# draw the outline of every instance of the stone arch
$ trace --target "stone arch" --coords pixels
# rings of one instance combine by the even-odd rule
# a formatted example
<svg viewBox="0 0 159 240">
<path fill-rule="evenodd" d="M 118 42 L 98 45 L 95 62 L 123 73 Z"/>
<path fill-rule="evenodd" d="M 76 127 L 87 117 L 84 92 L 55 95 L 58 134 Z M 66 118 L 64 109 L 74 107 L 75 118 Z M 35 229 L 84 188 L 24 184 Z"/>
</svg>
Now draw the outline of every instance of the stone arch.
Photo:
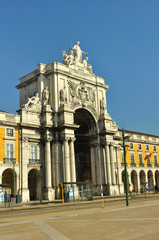
<svg viewBox="0 0 159 240">
<path fill-rule="evenodd" d="M 15 171 L 13 169 L 9 168 L 5 170 L 4 170 L 2 174 L 2 184 L 7 185 L 9 187 L 10 191 L 12 194 L 16 194 L 17 192 L 17 175 Z"/>
<path fill-rule="evenodd" d="M 90 148 L 90 144 L 92 144 L 97 138 L 96 134 L 95 133 L 97 129 L 97 125 L 94 116 L 87 110 L 83 108 L 80 108 L 75 110 L 74 117 L 74 123 L 80 127 L 75 130 L 75 136 L 76 140 L 74 144 L 75 150 L 76 171 L 76 181 L 79 182 L 91 182 L 92 180 L 91 158 Z"/>
<path fill-rule="evenodd" d="M 142 169 L 139 174 L 140 180 L 140 191 L 142 191 L 142 192 L 146 190 L 146 175 L 144 171 Z"/>
<path fill-rule="evenodd" d="M 29 171 L 28 176 L 28 185 L 30 196 L 30 200 L 39 200 L 41 196 L 41 184 L 40 175 L 40 171 L 37 170 L 37 169 L 33 169 Z"/>
<path fill-rule="evenodd" d="M 132 191 L 137 192 L 138 192 L 138 187 L 137 176 L 137 172 L 134 170 L 132 170 L 131 173 L 131 179 L 132 187 Z"/>
<path fill-rule="evenodd" d="M 155 184 L 157 187 L 159 191 L 159 171 L 157 169 L 155 172 Z"/>
<path fill-rule="evenodd" d="M 154 185 L 153 174 L 153 173 L 150 169 L 147 174 L 148 180 L 148 184 L 150 188 L 150 190 L 153 190 Z"/>
</svg>

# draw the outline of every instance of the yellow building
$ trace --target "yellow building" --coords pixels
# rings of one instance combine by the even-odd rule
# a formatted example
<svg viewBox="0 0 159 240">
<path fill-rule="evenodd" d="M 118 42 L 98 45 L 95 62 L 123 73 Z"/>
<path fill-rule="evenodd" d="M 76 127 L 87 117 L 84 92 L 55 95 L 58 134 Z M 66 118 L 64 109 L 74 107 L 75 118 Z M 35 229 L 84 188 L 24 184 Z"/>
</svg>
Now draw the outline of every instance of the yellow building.
<svg viewBox="0 0 159 240">
<path fill-rule="evenodd" d="M 19 189 L 19 177 L 18 179 L 20 168 L 19 169 L 20 164 L 20 155 L 19 128 L 18 123 L 20 119 L 18 115 L 16 115 L 10 114 L 6 112 L 0 111 L 0 184 L 1 184 L 8 187 L 6 188 L 11 190 L 9 191 L 16 194 Z"/>
<path fill-rule="evenodd" d="M 151 190 L 154 190 L 156 185 L 157 186 L 159 190 L 159 167 L 158 163 L 159 157 L 159 137 L 154 135 L 146 134 L 138 132 L 129 131 L 125 130 L 125 135 L 130 136 L 129 140 L 125 143 L 126 145 L 126 158 L 128 177 L 129 183 L 132 189 L 132 191 L 136 192 L 140 192 L 148 188 Z M 120 160 L 121 166 L 122 180 L 124 183 L 124 155 L 122 145 L 120 148 Z M 121 136 L 123 130 L 119 130 Z"/>
</svg>

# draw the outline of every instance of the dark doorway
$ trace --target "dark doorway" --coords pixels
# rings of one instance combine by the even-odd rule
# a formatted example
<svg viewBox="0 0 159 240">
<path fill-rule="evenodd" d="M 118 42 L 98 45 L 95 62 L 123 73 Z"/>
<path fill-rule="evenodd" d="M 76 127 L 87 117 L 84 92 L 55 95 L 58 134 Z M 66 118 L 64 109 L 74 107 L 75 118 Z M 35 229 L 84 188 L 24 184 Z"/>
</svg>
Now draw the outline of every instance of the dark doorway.
<svg viewBox="0 0 159 240">
<path fill-rule="evenodd" d="M 33 169 L 29 172 L 28 177 L 28 186 L 30 194 L 30 200 L 39 200 L 40 198 L 41 193 L 40 182 L 40 174 L 38 170 L 34 169 Z"/>
<path fill-rule="evenodd" d="M 91 135 L 90 133 L 92 129 L 93 130 L 95 124 L 94 120 L 92 116 L 87 110 L 83 109 L 77 109 L 75 113 L 75 123 L 80 126 L 75 132 L 76 141 L 75 142 L 75 150 L 76 170 L 76 181 L 79 182 L 91 182 L 92 180 L 91 167 L 90 145 Z"/>
</svg>

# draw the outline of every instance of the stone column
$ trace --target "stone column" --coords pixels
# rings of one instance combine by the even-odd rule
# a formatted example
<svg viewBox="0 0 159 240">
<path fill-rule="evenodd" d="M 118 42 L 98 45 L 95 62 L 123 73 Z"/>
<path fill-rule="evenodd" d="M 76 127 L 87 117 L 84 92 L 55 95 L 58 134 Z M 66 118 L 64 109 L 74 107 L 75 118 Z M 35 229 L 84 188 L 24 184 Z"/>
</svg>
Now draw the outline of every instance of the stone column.
<svg viewBox="0 0 159 240">
<path fill-rule="evenodd" d="M 115 167 L 114 156 L 115 158 L 114 154 L 113 145 L 111 142 L 110 147 L 110 157 L 111 169 L 112 183 L 114 186 L 116 184 L 115 175 Z"/>
<path fill-rule="evenodd" d="M 137 189 L 140 194 L 140 176 L 141 175 L 137 174 L 137 188 L 139 189 Z"/>
<path fill-rule="evenodd" d="M 51 160 L 50 145 L 50 141 L 48 140 L 46 140 L 45 145 L 45 184 L 46 188 L 50 188 L 52 187 L 51 180 Z"/>
<path fill-rule="evenodd" d="M 116 153 L 117 165 L 118 179 L 118 184 L 120 184 L 121 186 L 122 182 L 121 169 L 120 159 L 119 154 L 119 147 L 116 147 Z"/>
<path fill-rule="evenodd" d="M 56 141 L 55 146 L 55 169 L 56 175 L 55 173 L 56 179 L 56 187 L 58 187 L 60 182 L 60 166 L 59 151 L 59 143 L 60 142 Z"/>
<path fill-rule="evenodd" d="M 54 181 L 56 181 L 55 178 L 56 177 L 55 172 L 55 143 L 53 140 L 52 145 L 52 149 L 51 150 L 52 152 L 51 157 L 51 161 L 52 175 L 52 184 L 55 189 L 56 182 Z"/>
<path fill-rule="evenodd" d="M 131 179 L 131 173 L 128 173 L 127 177 L 128 175 L 128 185 L 129 183 L 131 187 L 132 184 Z M 128 187 L 129 189 L 129 186 Z"/>
<path fill-rule="evenodd" d="M 103 155 L 103 183 L 106 184 L 107 184 L 107 174 L 106 161 L 106 155 L 104 146 L 102 147 Z"/>
<path fill-rule="evenodd" d="M 110 185 L 112 184 L 111 178 L 111 174 L 110 161 L 110 157 L 109 146 L 107 142 L 105 146 L 106 158 L 106 162 L 107 176 L 107 184 Z"/>
<path fill-rule="evenodd" d="M 100 150 L 100 145 L 98 144 L 97 143 L 95 147 L 95 151 L 96 155 L 95 153 L 97 165 L 97 184 L 100 185 L 102 184 L 102 179 L 101 164 L 101 158 L 100 153 L 101 155 Z"/>
<path fill-rule="evenodd" d="M 27 167 L 29 159 L 29 147 L 28 138 L 23 137 L 21 141 L 21 159 L 20 163 L 21 167 L 21 190 L 22 198 L 22 202 L 28 202 L 30 199 L 29 195 L 28 182 L 28 169 Z"/>
<path fill-rule="evenodd" d="M 69 151 L 68 138 L 65 138 L 64 141 L 64 165 L 65 177 L 64 181 L 66 182 L 70 182 L 70 166 Z"/>
<path fill-rule="evenodd" d="M 44 195 L 45 199 L 52 200 L 54 200 L 55 196 L 54 197 L 54 192 L 52 188 L 52 183 L 51 166 L 51 154 L 50 149 L 51 151 L 50 145 L 50 141 L 48 138 L 45 143 L 45 187 L 46 187 Z"/>
<path fill-rule="evenodd" d="M 75 139 L 71 139 L 70 144 L 70 160 L 71 174 L 71 182 L 76 182 L 76 171 L 75 158 L 74 147 L 74 143 Z"/>
<path fill-rule="evenodd" d="M 118 180 L 119 188 L 119 193 L 122 194 L 124 193 L 124 185 L 122 181 L 121 165 L 120 162 L 119 152 L 119 148 L 117 145 L 116 148 L 116 155 L 117 169 Z"/>
<path fill-rule="evenodd" d="M 2 174 L 0 177 L 0 184 L 2 184 Z"/>
<path fill-rule="evenodd" d="M 96 174 L 95 159 L 95 153 L 94 146 L 92 143 L 90 146 L 91 161 L 91 167 L 92 181 L 93 185 L 96 185 L 97 184 L 96 179 Z"/>
</svg>

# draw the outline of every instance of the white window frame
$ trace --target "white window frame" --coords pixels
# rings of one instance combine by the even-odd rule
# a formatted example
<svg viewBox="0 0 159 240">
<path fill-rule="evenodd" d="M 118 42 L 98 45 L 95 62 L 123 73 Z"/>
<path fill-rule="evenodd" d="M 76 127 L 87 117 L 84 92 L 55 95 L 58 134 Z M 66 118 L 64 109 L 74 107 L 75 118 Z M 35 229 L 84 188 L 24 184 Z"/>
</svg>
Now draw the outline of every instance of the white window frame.
<svg viewBox="0 0 159 240">
<path fill-rule="evenodd" d="M 33 161 L 34 161 L 38 159 L 38 146 L 33 144 L 31 144 L 30 149 L 30 157 L 31 155 L 30 159 Z"/>
<path fill-rule="evenodd" d="M 146 145 L 146 151 L 149 151 L 149 145 Z"/>
<path fill-rule="evenodd" d="M 6 161 L 11 162 L 13 161 L 15 152 L 15 147 L 14 143 L 10 142 L 6 142 L 5 145 L 5 157 Z M 12 150 L 11 148 L 12 145 Z"/>
<path fill-rule="evenodd" d="M 154 155 L 154 165 L 157 165 L 158 164 L 158 160 L 157 155 Z"/>
<path fill-rule="evenodd" d="M 143 157 L 141 153 L 139 155 L 139 165 L 142 165 L 143 163 Z"/>
<path fill-rule="evenodd" d="M 130 145 L 129 143 L 130 149 L 134 149 L 133 143 L 130 143 Z"/>
<path fill-rule="evenodd" d="M 14 129 L 12 128 L 7 127 L 6 130 L 6 137 L 14 137 Z M 12 134 L 11 134 L 9 130 L 11 130 Z"/>
<path fill-rule="evenodd" d="M 142 150 L 142 148 L 141 144 L 138 144 L 138 150 Z"/>
<path fill-rule="evenodd" d="M 135 160 L 134 153 L 130 153 L 130 156 L 131 164 L 135 164 Z"/>
</svg>

